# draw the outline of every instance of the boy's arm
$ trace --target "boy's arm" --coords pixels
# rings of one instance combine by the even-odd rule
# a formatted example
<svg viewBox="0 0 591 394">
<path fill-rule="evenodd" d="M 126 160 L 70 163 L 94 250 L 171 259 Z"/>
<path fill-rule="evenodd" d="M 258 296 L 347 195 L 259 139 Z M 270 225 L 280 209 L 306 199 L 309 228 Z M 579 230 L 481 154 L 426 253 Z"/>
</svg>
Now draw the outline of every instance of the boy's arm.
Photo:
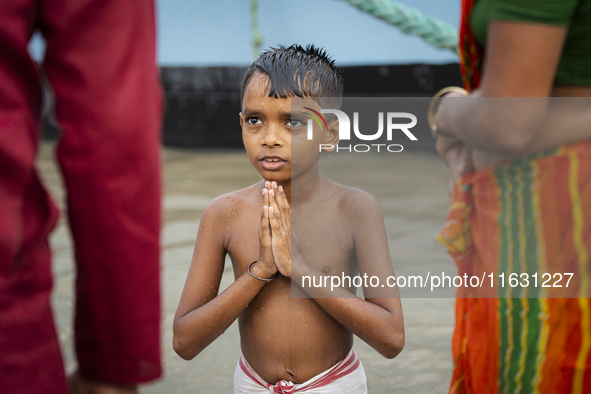
<svg viewBox="0 0 591 394">
<path fill-rule="evenodd" d="M 403 312 L 397 287 L 388 287 L 386 282 L 388 277 L 394 276 L 382 211 L 378 203 L 373 196 L 363 191 L 357 191 L 352 202 L 352 207 L 357 205 L 360 215 L 353 215 L 349 218 L 355 221 L 348 224 L 353 233 L 356 257 L 361 277 L 370 278 L 374 275 L 380 279 L 376 287 L 367 286 L 364 279 L 364 293 L 365 299 L 350 296 L 349 292 L 344 288 L 337 289 L 343 293 L 331 296 L 340 298 L 319 298 L 315 299 L 329 314 L 386 358 L 394 358 L 402 351 L 405 341 Z"/>
<path fill-rule="evenodd" d="M 224 217 L 224 207 L 226 203 L 217 198 L 209 204 L 202 216 L 194 253 L 189 271 L 179 304 L 175 315 L 173 329 L 173 347 L 176 353 L 184 359 L 192 359 L 226 330 L 231 325 L 267 282 L 254 278 L 246 272 L 242 275 L 222 293 L 217 295 L 223 271 L 226 251 L 224 243 L 226 231 Z M 268 223 L 268 213 L 261 214 L 261 250 L 258 262 L 251 267 L 251 272 L 259 277 L 268 278 L 276 272 L 270 248 L 270 235 Z"/>
<path fill-rule="evenodd" d="M 377 276 L 381 279 L 377 289 L 365 288 L 366 299 L 351 297 L 351 293 L 342 287 L 333 290 L 322 288 L 305 289 L 323 309 L 344 326 L 387 358 L 394 358 L 403 349 L 405 338 L 402 308 L 397 287 L 387 288 L 386 281 L 389 276 L 395 276 L 391 263 L 381 208 L 375 198 L 364 191 L 357 191 L 351 204 L 357 204 L 360 215 L 354 217 L 355 222 L 348 225 L 352 228 L 357 260 L 361 276 Z M 314 276 L 321 277 L 325 275 L 303 259 L 297 248 L 297 239 L 291 238 L 291 278 L 302 287 L 302 276 Z M 281 201 L 285 196 L 280 190 L 276 202 L 271 196 L 271 204 L 275 210 L 283 211 L 286 204 Z M 277 267 L 287 264 L 277 260 L 279 256 L 273 249 Z M 273 230 L 272 237 L 275 233 L 274 218 L 271 214 L 271 222 Z M 381 284 L 386 285 L 382 289 Z"/>
<path fill-rule="evenodd" d="M 383 356 L 389 359 L 396 357 L 402 350 L 405 342 L 404 323 L 400 298 L 367 298 L 351 297 L 351 293 L 344 289 L 340 288 L 330 293 L 332 297 L 340 298 L 325 298 L 325 296 L 314 298 L 319 305 L 337 321 L 368 344 Z M 323 275 L 317 271 L 319 275 Z"/>
</svg>

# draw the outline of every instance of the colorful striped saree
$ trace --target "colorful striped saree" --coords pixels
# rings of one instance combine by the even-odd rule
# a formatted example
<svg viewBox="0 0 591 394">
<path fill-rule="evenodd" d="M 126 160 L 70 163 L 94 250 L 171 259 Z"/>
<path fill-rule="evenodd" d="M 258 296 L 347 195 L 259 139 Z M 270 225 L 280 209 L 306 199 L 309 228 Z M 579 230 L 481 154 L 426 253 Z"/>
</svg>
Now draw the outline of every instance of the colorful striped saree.
<svg viewBox="0 0 591 394">
<path fill-rule="evenodd" d="M 461 287 L 458 291 L 456 306 L 456 324 L 452 344 L 454 369 L 450 393 L 591 393 L 591 303 L 589 299 L 589 278 L 591 246 L 591 140 L 567 146 L 465 176 L 454 192 L 451 212 L 438 240 L 445 244 L 458 265 L 460 274 L 483 276 L 494 272 L 495 286 L 479 288 Z M 515 288 L 507 280 L 512 273 L 527 273 L 528 284 L 520 277 Z M 554 273 L 574 273 L 566 289 L 567 277 L 558 280 Z M 564 295 L 582 298 L 551 298 Z M 553 276 L 549 282 L 543 273 L 549 273 Z M 498 277 L 504 273 L 504 288 Z M 562 284 L 562 288 L 544 286 Z M 532 279 L 537 272 L 537 283 Z"/>
<path fill-rule="evenodd" d="M 591 249 L 591 141 L 585 141 L 538 154 L 497 167 L 487 169 L 465 176 L 455 189 L 450 214 L 438 239 L 445 245 L 456 262 L 461 275 L 491 275 L 495 280 L 494 286 L 486 288 L 459 288 L 456 304 L 456 323 L 452 343 L 454 367 L 449 393 L 591 393 L 591 309 L 589 277 Z M 474 0 L 462 0 L 462 16 L 459 47 L 461 67 L 466 89 L 471 90 L 479 85 L 483 50 L 474 39 L 469 25 Z M 565 277 L 558 283 L 554 274 L 574 273 L 567 289 Z M 511 274 L 520 275 L 513 288 L 509 282 Z M 552 275 L 550 282 L 545 282 L 544 273 Z M 542 287 L 548 285 L 560 284 L 564 287 Z M 529 282 L 524 282 L 522 273 Z"/>
</svg>

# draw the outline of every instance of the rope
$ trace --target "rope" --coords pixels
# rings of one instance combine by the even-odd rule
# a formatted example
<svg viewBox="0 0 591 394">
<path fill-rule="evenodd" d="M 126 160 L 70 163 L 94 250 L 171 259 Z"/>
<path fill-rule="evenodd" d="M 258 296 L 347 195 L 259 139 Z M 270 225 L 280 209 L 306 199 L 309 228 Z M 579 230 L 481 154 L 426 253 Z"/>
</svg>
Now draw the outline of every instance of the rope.
<svg viewBox="0 0 591 394">
<path fill-rule="evenodd" d="M 450 25 L 437 19 L 424 16 L 422 13 L 415 9 L 391 0 L 343 0 L 357 8 L 385 21 L 390 24 L 396 26 L 403 32 L 407 34 L 417 35 L 436 48 L 447 49 L 457 53 L 457 46 L 458 38 L 456 29 Z"/>
<path fill-rule="evenodd" d="M 260 52 L 260 48 L 263 41 L 262 33 L 259 29 L 258 24 L 258 0 L 251 0 L 250 4 L 251 18 L 252 39 L 253 51 L 253 60 L 256 60 L 258 57 Z"/>
</svg>

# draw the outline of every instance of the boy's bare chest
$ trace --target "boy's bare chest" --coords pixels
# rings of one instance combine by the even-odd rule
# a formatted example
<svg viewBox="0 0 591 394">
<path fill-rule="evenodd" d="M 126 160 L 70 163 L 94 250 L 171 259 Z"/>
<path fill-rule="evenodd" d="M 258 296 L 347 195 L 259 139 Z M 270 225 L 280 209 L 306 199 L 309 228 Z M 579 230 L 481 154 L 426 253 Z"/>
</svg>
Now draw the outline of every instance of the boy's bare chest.
<svg viewBox="0 0 591 394">
<path fill-rule="evenodd" d="M 296 211 L 296 216 L 292 212 L 291 225 L 295 234 L 295 240 L 302 255 L 308 262 L 323 272 L 341 271 L 345 266 L 349 266 L 354 249 L 352 229 L 337 215 Z M 247 265 L 259 258 L 260 244 L 259 231 L 261 223 L 261 213 L 254 210 L 232 218 L 231 229 L 227 235 L 226 249 L 239 271 L 245 270 Z"/>
</svg>

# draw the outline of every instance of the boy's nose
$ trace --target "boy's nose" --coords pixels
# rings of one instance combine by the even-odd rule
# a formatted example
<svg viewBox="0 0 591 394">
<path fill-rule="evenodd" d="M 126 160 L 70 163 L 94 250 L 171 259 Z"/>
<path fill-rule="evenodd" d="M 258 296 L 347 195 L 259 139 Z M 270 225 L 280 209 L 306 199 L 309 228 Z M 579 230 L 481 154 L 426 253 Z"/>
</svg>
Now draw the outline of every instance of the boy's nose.
<svg viewBox="0 0 591 394">
<path fill-rule="evenodd" d="M 281 146 L 283 145 L 283 141 L 280 135 L 280 128 L 271 125 L 265 130 L 265 133 L 264 137 L 262 141 L 262 145 L 267 146 Z"/>
</svg>

